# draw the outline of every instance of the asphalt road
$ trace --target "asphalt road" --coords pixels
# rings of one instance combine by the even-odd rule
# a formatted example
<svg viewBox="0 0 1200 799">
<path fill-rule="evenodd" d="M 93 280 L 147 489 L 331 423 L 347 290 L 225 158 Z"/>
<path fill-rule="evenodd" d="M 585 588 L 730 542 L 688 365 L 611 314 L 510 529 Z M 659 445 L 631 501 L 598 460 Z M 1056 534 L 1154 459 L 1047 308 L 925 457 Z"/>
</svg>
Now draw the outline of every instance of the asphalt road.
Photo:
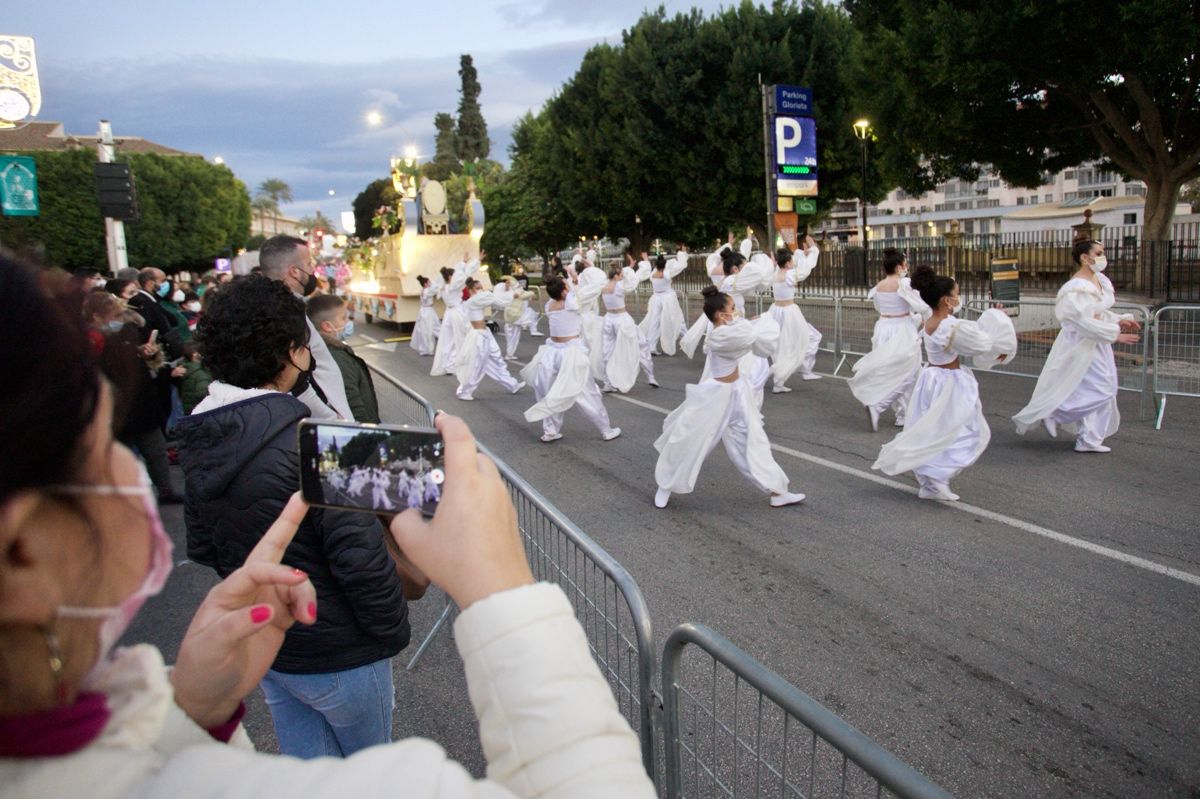
<svg viewBox="0 0 1200 799">
<path fill-rule="evenodd" d="M 777 460 L 808 500 L 799 507 L 772 510 L 717 449 L 702 470 L 695 494 L 674 497 L 666 510 L 653 508 L 653 438 L 703 364 L 680 357 L 654 359 L 661 390 L 640 383 L 626 396 L 606 395 L 610 416 L 625 434 L 607 443 L 576 413 L 568 412 L 562 440 L 546 446 L 521 414 L 534 401 L 529 389 L 514 397 L 486 379 L 470 404 L 454 399 L 454 378 L 427 376 L 430 362 L 407 347 L 371 342 L 398 334 L 393 326 L 360 324 L 356 352 L 468 422 L 478 436 L 630 570 L 648 600 L 659 644 L 678 622 L 699 621 L 717 630 L 933 780 L 959 796 L 1200 796 L 1200 544 L 1197 534 L 1200 402 L 1173 399 L 1163 431 L 1137 418 L 1139 394 L 1121 393 L 1122 426 L 1109 455 L 1076 454 L 1067 437 L 1017 436 L 1009 420 L 1033 390 L 1031 379 L 980 373 L 981 397 L 994 438 L 982 459 L 952 483 L 963 500 L 952 505 L 918 501 L 911 476 L 888 478 L 869 471 L 879 447 L 891 437 L 890 416 L 875 434 L 841 378 L 793 383 L 793 394 L 765 396 L 764 415 Z M 442 634 L 413 673 L 398 670 L 395 734 L 432 736 L 479 775 L 483 766 L 451 636 Z M 177 570 L 162 597 L 148 606 L 129 637 L 161 644 L 169 659 L 210 574 L 191 563 Z M 275 746 L 269 720 L 257 699 L 247 721 L 261 749 Z M 442 607 L 434 593 L 413 606 L 415 637 L 424 633 Z M 179 510 L 167 509 L 168 528 L 182 540 Z M 524 336 L 518 355 L 527 361 L 539 341 Z M 833 359 L 823 352 L 816 368 L 829 374 Z"/>
</svg>

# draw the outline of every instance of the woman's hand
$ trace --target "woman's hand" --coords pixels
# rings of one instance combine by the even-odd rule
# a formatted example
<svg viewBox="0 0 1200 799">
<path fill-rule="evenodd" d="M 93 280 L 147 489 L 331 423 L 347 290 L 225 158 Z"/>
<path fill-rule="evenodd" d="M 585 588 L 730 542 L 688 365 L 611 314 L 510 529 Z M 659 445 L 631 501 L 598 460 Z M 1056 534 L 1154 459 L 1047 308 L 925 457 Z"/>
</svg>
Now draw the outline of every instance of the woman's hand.
<svg viewBox="0 0 1200 799">
<path fill-rule="evenodd" d="M 1135 344 L 1139 342 L 1140 336 L 1135 333 L 1123 332 L 1117 335 L 1115 343 L 1122 344 Z"/>
<path fill-rule="evenodd" d="M 1140 331 L 1142 326 L 1136 320 L 1119 320 L 1119 326 L 1122 333 L 1134 333 Z"/>
<path fill-rule="evenodd" d="M 317 611 L 315 590 L 303 572 L 280 564 L 284 553 L 309 509 L 298 493 L 293 495 L 272 527 L 264 535 L 241 567 L 211 589 L 198 609 L 184 637 L 171 677 L 177 703 L 200 727 L 212 728 L 228 721 L 246 695 L 257 686 L 275 658 L 287 632 L 295 620 L 305 624 L 315 623 Z"/>
<path fill-rule="evenodd" d="M 462 609 L 492 594 L 534 582 L 517 527 L 516 513 L 507 490 L 491 460 L 477 452 L 474 440 L 466 424 L 459 418 L 440 413 L 435 423 L 445 442 L 445 480 L 442 496 L 433 520 L 425 520 L 417 509 L 408 509 L 393 519 L 390 529 L 399 547 L 420 570 L 448 593 Z"/>
</svg>

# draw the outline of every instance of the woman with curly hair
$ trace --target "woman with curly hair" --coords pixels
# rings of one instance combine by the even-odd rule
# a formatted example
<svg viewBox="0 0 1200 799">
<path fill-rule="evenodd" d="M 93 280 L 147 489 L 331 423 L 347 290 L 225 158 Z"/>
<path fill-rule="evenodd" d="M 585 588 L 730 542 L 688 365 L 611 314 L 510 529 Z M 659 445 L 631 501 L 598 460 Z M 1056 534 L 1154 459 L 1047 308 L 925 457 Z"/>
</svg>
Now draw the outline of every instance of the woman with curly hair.
<svg viewBox="0 0 1200 799">
<path fill-rule="evenodd" d="M 206 365 L 214 378 L 206 398 L 179 424 L 178 433 L 186 480 L 185 513 L 189 559 L 214 568 L 223 578 L 238 569 L 295 491 L 299 469 L 297 426 L 311 411 L 292 395 L 311 364 L 304 304 L 283 283 L 252 275 L 220 289 L 195 333 Z M 369 514 L 313 508 L 308 511 L 282 562 L 307 573 L 316 590 L 321 614 L 313 626 L 291 628 L 262 684 L 282 752 L 300 757 L 347 756 L 360 749 L 390 740 L 394 694 L 390 658 L 407 645 L 410 632 L 401 576 L 386 547 L 379 521 Z"/>
</svg>

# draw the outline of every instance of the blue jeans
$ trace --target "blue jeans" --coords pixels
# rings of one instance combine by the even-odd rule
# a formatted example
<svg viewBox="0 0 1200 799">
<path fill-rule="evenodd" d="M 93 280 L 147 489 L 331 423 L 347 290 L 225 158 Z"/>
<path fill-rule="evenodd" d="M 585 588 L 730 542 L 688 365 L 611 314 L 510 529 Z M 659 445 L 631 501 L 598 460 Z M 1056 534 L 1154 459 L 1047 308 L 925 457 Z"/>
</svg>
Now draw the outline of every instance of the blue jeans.
<svg viewBox="0 0 1200 799">
<path fill-rule="evenodd" d="M 346 757 L 363 748 L 391 741 L 392 717 L 395 698 L 390 658 L 361 667 L 337 672 L 313 674 L 292 674 L 268 670 L 261 683 L 272 718 L 281 753 L 305 759 L 327 756 Z"/>
</svg>

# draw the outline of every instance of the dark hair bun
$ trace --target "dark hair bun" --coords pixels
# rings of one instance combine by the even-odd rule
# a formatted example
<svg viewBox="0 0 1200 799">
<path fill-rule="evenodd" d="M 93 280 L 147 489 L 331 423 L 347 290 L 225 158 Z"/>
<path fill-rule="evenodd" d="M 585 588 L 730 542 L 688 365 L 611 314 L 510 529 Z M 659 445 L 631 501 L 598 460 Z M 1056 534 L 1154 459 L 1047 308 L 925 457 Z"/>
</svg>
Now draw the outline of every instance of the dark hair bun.
<svg viewBox="0 0 1200 799">
<path fill-rule="evenodd" d="M 912 272 L 910 278 L 912 287 L 919 292 L 924 288 L 928 288 L 932 287 L 936 274 L 932 268 L 926 265 L 922 265 L 915 268 Z"/>
<path fill-rule="evenodd" d="M 709 297 L 714 296 L 720 293 L 720 291 L 718 287 L 710 285 L 703 288 L 701 293 L 705 298 Z"/>
</svg>

